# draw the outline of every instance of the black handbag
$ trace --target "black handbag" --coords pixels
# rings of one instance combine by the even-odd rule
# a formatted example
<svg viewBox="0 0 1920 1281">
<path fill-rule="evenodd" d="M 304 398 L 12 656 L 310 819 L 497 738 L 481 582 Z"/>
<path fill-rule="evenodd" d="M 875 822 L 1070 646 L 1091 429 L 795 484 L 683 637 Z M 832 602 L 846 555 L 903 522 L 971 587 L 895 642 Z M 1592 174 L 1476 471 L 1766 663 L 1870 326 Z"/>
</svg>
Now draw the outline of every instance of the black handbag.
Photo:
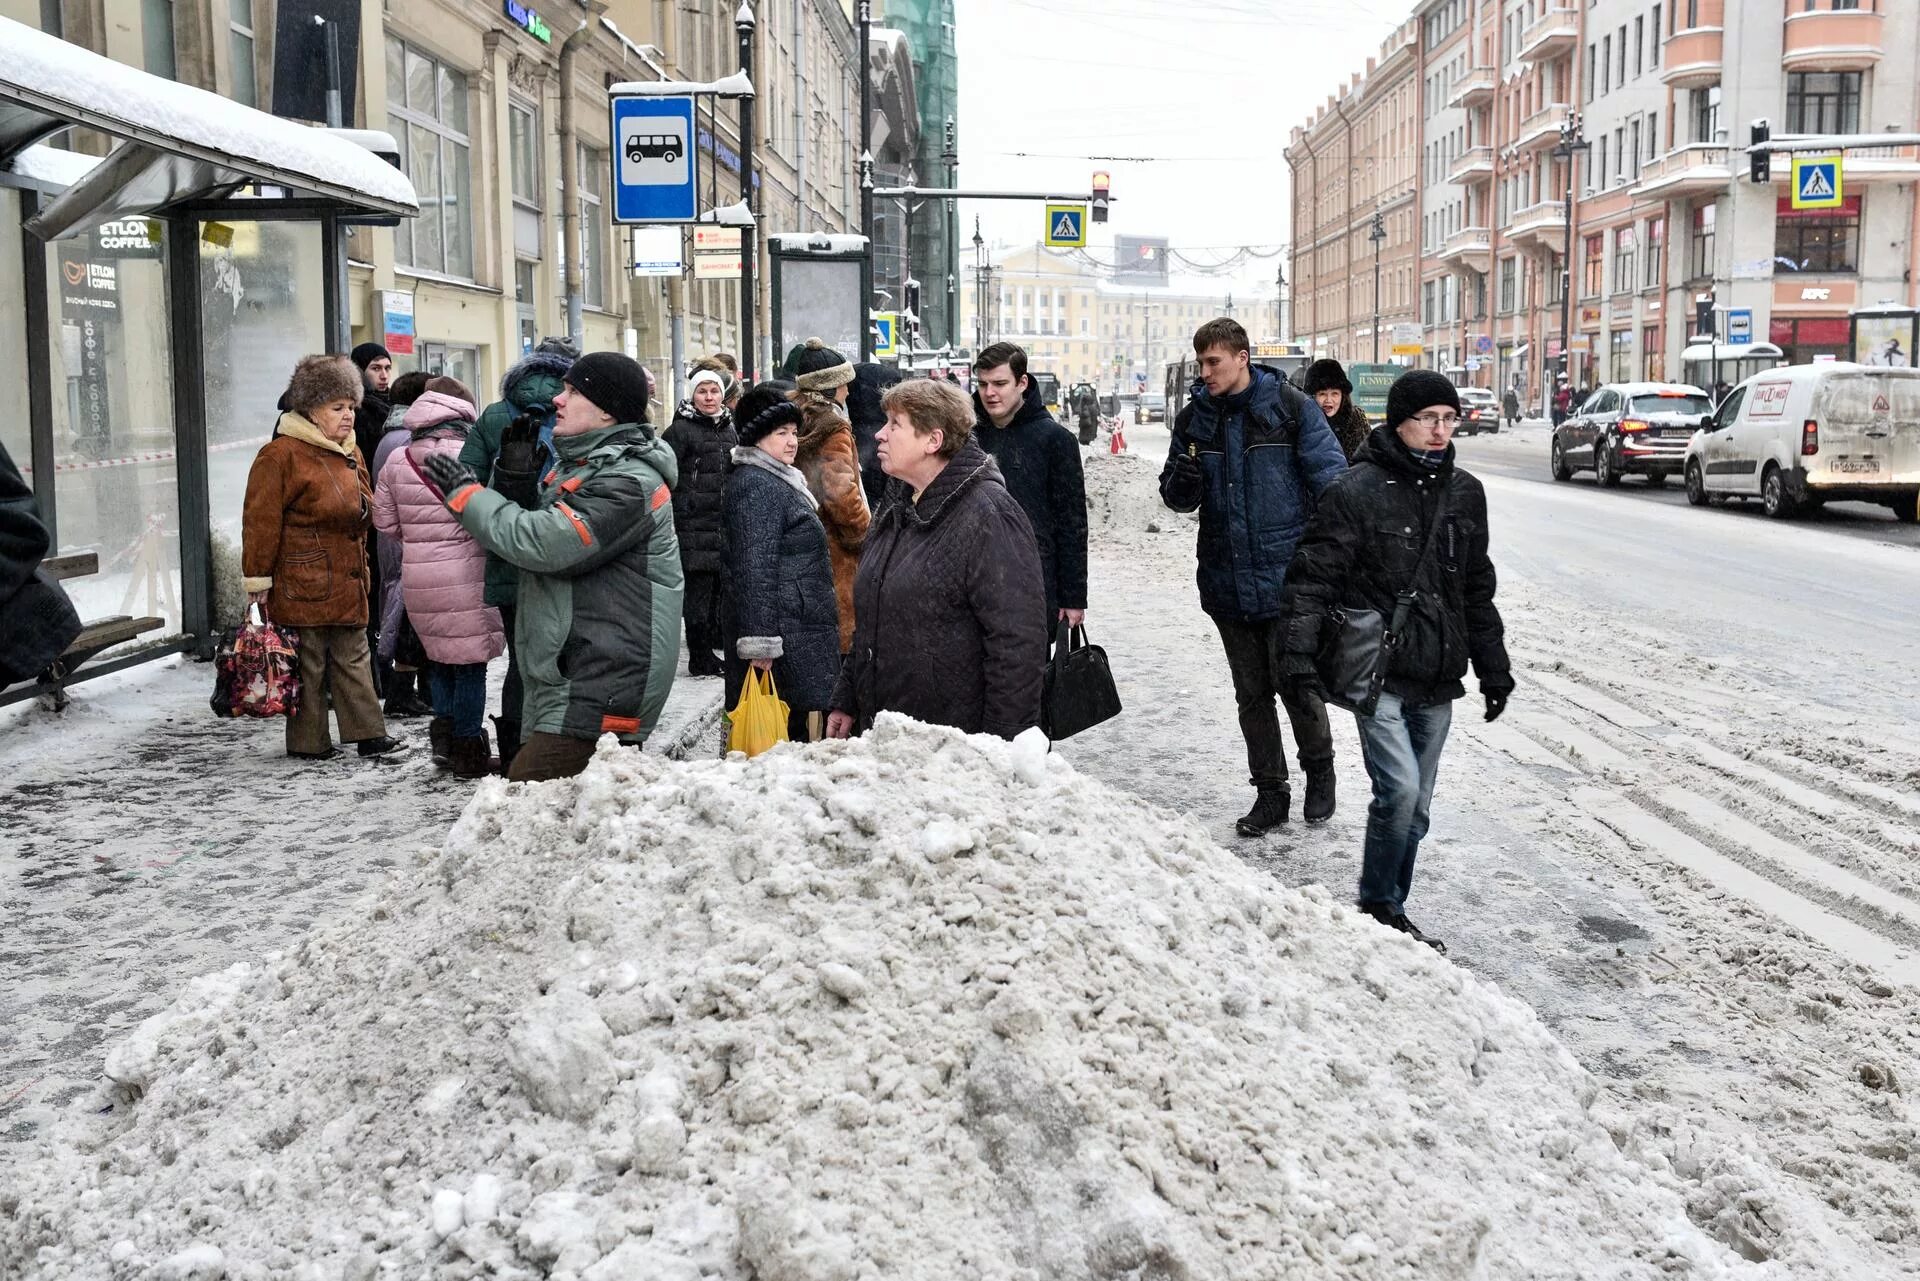
<svg viewBox="0 0 1920 1281">
<path fill-rule="evenodd" d="M 1041 712 L 1041 728 L 1050 740 L 1060 741 L 1115 717 L 1122 709 L 1105 650 L 1088 642 L 1083 625 L 1070 627 L 1063 618 L 1057 624 L 1053 653 L 1045 671 Z"/>
<path fill-rule="evenodd" d="M 1421 554 L 1406 585 L 1397 592 L 1390 618 L 1379 610 L 1365 607 L 1336 607 L 1329 616 L 1335 627 L 1315 661 L 1328 702 L 1370 717 L 1374 713 L 1391 664 L 1391 658 L 1419 596 L 1416 586 L 1434 553 L 1447 510 L 1449 492 L 1443 489 Z"/>
</svg>

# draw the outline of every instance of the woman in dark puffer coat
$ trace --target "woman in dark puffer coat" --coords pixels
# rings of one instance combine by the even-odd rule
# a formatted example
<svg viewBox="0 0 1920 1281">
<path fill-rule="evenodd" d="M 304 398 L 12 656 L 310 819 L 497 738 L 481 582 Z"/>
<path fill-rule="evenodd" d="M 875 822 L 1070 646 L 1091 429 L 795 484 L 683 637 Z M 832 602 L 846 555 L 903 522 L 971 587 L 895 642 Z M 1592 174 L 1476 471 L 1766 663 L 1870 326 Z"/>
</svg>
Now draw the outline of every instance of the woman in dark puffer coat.
<svg viewBox="0 0 1920 1281">
<path fill-rule="evenodd" d="M 1311 363 L 1305 371 L 1303 390 L 1315 399 L 1323 411 L 1349 463 L 1353 461 L 1358 451 L 1370 435 L 1372 428 L 1365 414 L 1354 403 L 1351 397 L 1352 387 L 1339 361 L 1327 357 Z"/>
<path fill-rule="evenodd" d="M 692 376 L 689 399 L 682 403 L 664 438 L 673 451 L 679 467 L 679 481 L 673 492 L 673 512 L 685 579 L 684 619 L 690 676 L 721 675 L 723 662 L 716 653 L 723 645 L 720 617 L 725 557 L 723 495 L 737 437 L 731 412 L 724 405 L 728 378 L 721 372 L 704 368 Z"/>
<path fill-rule="evenodd" d="M 802 411 L 790 402 L 775 403 L 740 428 L 724 496 L 728 584 L 728 638 L 727 707 L 734 705 L 749 666 L 770 670 L 781 699 L 790 707 L 789 738 L 808 742 L 823 736 L 822 714 L 829 706 L 840 664 L 838 608 L 826 530 L 804 475 L 794 466 Z"/>
</svg>

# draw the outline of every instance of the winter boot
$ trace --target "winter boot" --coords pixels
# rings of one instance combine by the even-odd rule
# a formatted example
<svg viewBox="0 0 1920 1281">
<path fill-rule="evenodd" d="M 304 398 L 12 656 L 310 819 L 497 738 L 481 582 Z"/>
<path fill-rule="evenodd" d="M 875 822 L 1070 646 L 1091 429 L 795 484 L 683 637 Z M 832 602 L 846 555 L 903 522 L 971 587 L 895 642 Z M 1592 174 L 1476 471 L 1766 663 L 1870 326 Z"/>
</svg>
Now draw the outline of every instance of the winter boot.
<svg viewBox="0 0 1920 1281">
<path fill-rule="evenodd" d="M 1438 953 L 1443 955 L 1447 954 L 1447 947 L 1440 939 L 1426 935 L 1403 914 L 1393 917 L 1392 926 L 1416 940 L 1431 947 Z"/>
<path fill-rule="evenodd" d="M 1312 826 L 1329 821 L 1335 811 L 1336 799 L 1335 771 L 1330 764 L 1308 769 L 1303 814 L 1304 821 Z"/>
<path fill-rule="evenodd" d="M 382 757 L 401 754 L 406 750 L 406 742 L 387 735 L 382 735 L 373 739 L 360 740 L 356 746 L 360 757 Z"/>
<path fill-rule="evenodd" d="M 1285 784 L 1259 787 L 1253 810 L 1236 822 L 1236 832 L 1243 837 L 1260 837 L 1287 822 L 1290 808 L 1290 788 Z"/>
<path fill-rule="evenodd" d="M 487 736 L 483 734 L 471 737 L 458 737 L 451 740 L 450 759 L 451 772 L 456 778 L 468 779 L 484 777 L 490 772 L 492 761 Z"/>
<path fill-rule="evenodd" d="M 423 701 L 415 691 L 414 673 L 396 672 L 390 686 L 390 692 L 384 702 L 384 712 L 387 717 L 402 718 L 432 714 L 433 710 L 429 702 Z"/>
<path fill-rule="evenodd" d="M 454 741 L 453 723 L 450 717 L 435 716 L 429 723 L 428 727 L 431 759 L 434 765 L 440 768 L 448 768 L 450 763 L 451 748 Z"/>
<path fill-rule="evenodd" d="M 518 719 L 511 720 L 495 715 L 495 740 L 498 750 L 498 771 L 504 777 L 510 769 L 513 761 L 522 744 L 521 723 Z"/>
</svg>

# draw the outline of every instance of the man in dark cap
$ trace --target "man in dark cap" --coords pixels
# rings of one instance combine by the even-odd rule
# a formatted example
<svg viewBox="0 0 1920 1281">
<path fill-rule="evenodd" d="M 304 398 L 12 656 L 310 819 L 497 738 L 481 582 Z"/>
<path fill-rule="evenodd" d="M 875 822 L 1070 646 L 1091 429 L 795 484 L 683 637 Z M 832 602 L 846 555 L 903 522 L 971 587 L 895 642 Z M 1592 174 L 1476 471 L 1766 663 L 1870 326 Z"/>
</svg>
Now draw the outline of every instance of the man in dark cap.
<svg viewBox="0 0 1920 1281">
<path fill-rule="evenodd" d="M 1460 421 L 1460 401 L 1450 380 L 1431 370 L 1403 373 L 1389 391 L 1386 422 L 1374 429 L 1349 471 L 1327 490 L 1297 549 L 1286 579 L 1285 668 L 1292 683 L 1354 710 L 1372 787 L 1358 897 L 1362 912 L 1444 952 L 1444 945 L 1416 928 L 1404 914 L 1418 847 L 1427 830 L 1437 769 L 1469 662 L 1478 676 L 1488 722 L 1502 714 L 1514 685 L 1495 598 L 1496 576 L 1489 552 L 1485 493 L 1478 479 L 1456 466 L 1451 438 Z M 1322 691 L 1319 656 L 1328 651 L 1378 654 L 1355 684 L 1329 661 L 1329 673 L 1344 687 Z M 1392 646 L 1350 644 L 1369 615 L 1393 638 Z"/>
<path fill-rule="evenodd" d="M 360 373 L 365 392 L 356 413 L 353 436 L 369 474 L 393 406 L 389 397 L 394 365 L 386 347 L 369 340 L 354 347 L 349 357 Z M 393 659 L 381 655 L 379 644 L 381 606 L 378 567 L 379 535 L 369 528 L 366 535 L 368 566 L 367 578 L 369 605 L 368 642 L 371 651 L 375 689 L 383 697 L 390 697 L 395 691 Z M 412 705 L 401 699 L 389 709 L 395 714 L 418 714 Z"/>
</svg>

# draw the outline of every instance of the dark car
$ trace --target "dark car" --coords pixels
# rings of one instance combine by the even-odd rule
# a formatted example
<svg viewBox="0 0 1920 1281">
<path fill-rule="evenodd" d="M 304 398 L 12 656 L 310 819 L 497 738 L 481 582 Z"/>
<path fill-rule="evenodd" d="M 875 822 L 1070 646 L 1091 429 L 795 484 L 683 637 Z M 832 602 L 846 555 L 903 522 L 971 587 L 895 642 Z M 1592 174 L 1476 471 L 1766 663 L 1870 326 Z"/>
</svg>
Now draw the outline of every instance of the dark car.
<svg viewBox="0 0 1920 1281">
<path fill-rule="evenodd" d="M 1601 487 L 1616 487 L 1625 475 L 1641 475 L 1654 487 L 1682 471 L 1689 441 L 1712 411 L 1712 399 L 1703 389 L 1683 384 L 1640 382 L 1602 385 L 1571 410 L 1565 420 L 1553 430 L 1549 462 L 1554 480 L 1568 480 L 1576 471 L 1593 470 Z"/>
<path fill-rule="evenodd" d="M 1463 387 L 1458 389 L 1461 406 L 1461 422 L 1458 429 L 1461 434 L 1472 436 L 1483 432 L 1498 433 L 1500 425 L 1500 411 L 1497 399 L 1490 390 L 1474 387 Z"/>
</svg>

